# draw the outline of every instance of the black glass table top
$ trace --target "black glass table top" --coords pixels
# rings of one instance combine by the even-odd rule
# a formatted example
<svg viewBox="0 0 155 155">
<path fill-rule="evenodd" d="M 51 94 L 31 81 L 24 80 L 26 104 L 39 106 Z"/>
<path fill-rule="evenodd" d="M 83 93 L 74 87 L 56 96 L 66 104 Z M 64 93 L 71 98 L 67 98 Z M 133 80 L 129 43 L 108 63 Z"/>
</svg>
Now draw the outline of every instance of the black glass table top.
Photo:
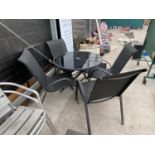
<svg viewBox="0 0 155 155">
<path fill-rule="evenodd" d="M 54 64 L 59 68 L 66 70 L 74 71 L 75 70 L 80 70 L 78 71 L 87 70 L 93 68 L 101 64 L 102 63 L 102 59 L 100 55 L 98 54 L 93 53 L 89 52 L 67 52 L 66 54 L 62 56 L 58 56 L 58 57 L 54 59 Z"/>
</svg>

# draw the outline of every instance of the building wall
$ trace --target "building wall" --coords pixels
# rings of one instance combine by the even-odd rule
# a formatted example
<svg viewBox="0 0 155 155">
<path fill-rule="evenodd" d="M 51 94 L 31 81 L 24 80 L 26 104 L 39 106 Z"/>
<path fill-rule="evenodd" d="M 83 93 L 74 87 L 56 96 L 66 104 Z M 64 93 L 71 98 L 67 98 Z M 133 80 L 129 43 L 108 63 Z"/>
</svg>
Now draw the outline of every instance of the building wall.
<svg viewBox="0 0 155 155">
<path fill-rule="evenodd" d="M 125 26 L 127 26 L 131 28 L 142 28 L 144 23 L 144 19 L 102 19 L 102 21 L 105 21 L 107 23 L 108 27 L 119 26 L 127 27 Z"/>
<path fill-rule="evenodd" d="M 28 48 L 28 46 L 19 39 L 0 24 L 0 81 L 8 81 L 20 83 L 24 83 L 27 80 L 32 76 L 25 67 L 17 61 L 17 59 L 20 55 L 24 48 Z M 33 45 L 37 44 L 36 48 L 41 51 L 44 55 L 50 56 L 50 53 L 45 42 L 45 41 L 53 39 L 51 37 L 50 25 L 49 20 L 45 20 L 25 19 L 4 19 L 0 21 L 3 23 L 16 33 L 19 35 L 32 45 Z M 42 67 L 44 67 L 48 64 L 46 60 L 44 60 L 41 56 L 37 56 L 37 59 Z M 35 55 L 37 55 L 36 52 Z"/>
<path fill-rule="evenodd" d="M 72 19 L 72 25 L 73 37 L 74 45 L 75 49 L 76 47 L 80 42 L 88 37 L 88 20 L 86 19 Z"/>
<path fill-rule="evenodd" d="M 73 38 L 84 38 L 88 37 L 88 23 L 87 25 L 88 20 L 86 19 L 72 19 L 72 24 L 73 34 Z"/>
</svg>

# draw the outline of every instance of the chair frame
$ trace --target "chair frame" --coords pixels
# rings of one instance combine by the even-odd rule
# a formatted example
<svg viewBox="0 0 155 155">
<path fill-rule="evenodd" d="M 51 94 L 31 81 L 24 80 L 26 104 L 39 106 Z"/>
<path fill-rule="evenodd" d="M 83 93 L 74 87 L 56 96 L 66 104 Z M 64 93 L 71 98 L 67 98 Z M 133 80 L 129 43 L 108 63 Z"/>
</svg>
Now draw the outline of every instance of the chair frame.
<svg viewBox="0 0 155 155">
<path fill-rule="evenodd" d="M 84 106 L 86 118 L 88 133 L 90 136 L 92 132 L 91 129 L 90 121 L 89 117 L 88 104 L 91 103 L 96 103 L 105 101 L 111 99 L 115 97 L 119 97 L 120 107 L 121 120 L 121 124 L 124 125 L 124 117 L 123 102 L 123 93 L 127 88 L 139 74 L 146 71 L 146 69 L 142 69 L 140 70 L 132 71 L 133 73 L 133 75 L 126 75 L 126 77 L 131 77 L 135 75 L 135 77 L 133 77 L 133 79 L 128 82 L 121 91 L 122 92 L 118 92 L 117 95 L 112 95 L 109 97 L 97 100 L 91 100 L 91 95 L 93 91 L 95 85 L 97 81 L 101 81 L 99 80 L 94 81 L 95 84 L 94 85 L 92 90 L 91 91 L 89 98 L 89 100 L 86 99 L 84 95 L 85 93 L 84 88 L 81 82 L 82 81 L 78 81 L 78 82 L 80 93 L 82 97 L 84 104 Z M 117 75 L 112 75 L 112 78 L 112 79 L 117 80 L 117 79 L 119 80 L 125 77 L 117 77 L 118 73 Z M 103 78 L 105 79 L 107 79 L 111 78 L 111 76 L 107 77 Z M 124 73 L 121 74 L 127 74 L 128 72 Z"/>
<path fill-rule="evenodd" d="M 62 77 L 58 79 L 54 79 L 56 80 L 50 83 L 48 83 L 50 85 L 47 85 L 47 81 L 48 76 L 45 73 L 41 67 L 38 63 L 34 56 L 32 54 L 29 50 L 26 49 L 22 52 L 29 52 L 28 58 L 25 60 L 23 55 L 21 55 L 18 59 L 18 61 L 22 63 L 39 82 L 41 86 L 42 86 L 45 91 L 42 99 L 42 104 L 44 100 L 47 92 L 53 92 L 51 91 L 50 91 L 47 89 L 53 86 L 53 88 L 55 84 L 56 85 L 59 83 L 64 81 L 64 82 L 68 81 L 66 82 L 70 83 L 70 86 L 73 91 L 74 91 L 74 84 L 72 80 L 67 77 Z M 26 60 L 29 60 L 29 62 L 33 60 L 34 61 L 33 63 L 39 71 L 40 72 L 39 76 L 35 73 L 34 72 L 33 68 L 32 70 L 31 67 Z M 54 77 L 55 72 L 53 75 Z M 59 76 L 61 76 L 60 74 Z M 40 76 L 42 77 L 39 77 Z"/>
<path fill-rule="evenodd" d="M 90 136 L 92 134 L 90 121 L 89 116 L 88 106 L 89 102 L 86 102 L 84 99 L 84 106 L 86 118 L 87 123 L 88 133 Z M 121 120 L 121 124 L 124 125 L 124 113 L 123 104 L 123 100 L 122 95 L 119 96 L 120 106 Z M 93 101 L 89 103 L 97 103 L 106 101 L 115 97 L 115 96 L 102 100 L 98 101 Z M 79 82 L 80 91 L 83 92 L 81 94 L 85 93 L 84 92 L 82 88 L 83 87 L 81 83 L 82 82 L 77 81 Z M 83 99 L 85 98 L 83 97 L 82 97 Z"/>
</svg>

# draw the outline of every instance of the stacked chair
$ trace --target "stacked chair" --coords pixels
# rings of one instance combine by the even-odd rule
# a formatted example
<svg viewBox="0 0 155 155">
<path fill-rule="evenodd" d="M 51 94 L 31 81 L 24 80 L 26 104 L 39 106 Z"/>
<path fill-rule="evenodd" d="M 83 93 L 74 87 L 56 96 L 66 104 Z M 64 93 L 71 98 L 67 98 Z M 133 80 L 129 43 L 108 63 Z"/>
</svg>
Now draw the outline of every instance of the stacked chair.
<svg viewBox="0 0 155 155">
<path fill-rule="evenodd" d="M 33 98 L 31 95 L 27 95 L 14 90 L 7 90 L 5 89 L 3 90 L 0 88 L 0 135 L 34 135 L 39 134 L 45 123 L 47 123 L 53 134 L 56 134 L 56 132 L 55 128 L 53 124 L 49 118 L 47 114 L 43 108 L 42 105 L 38 92 L 37 92 L 34 90 L 18 84 L 9 82 L 0 82 L 0 87 L 8 86 L 19 88 L 31 94 L 33 94 Z M 6 94 L 9 94 L 7 93 L 12 93 L 18 95 L 19 95 L 27 99 L 32 100 L 30 101 L 36 105 L 36 108 L 21 106 L 15 107 L 13 103 L 9 100 Z"/>
</svg>

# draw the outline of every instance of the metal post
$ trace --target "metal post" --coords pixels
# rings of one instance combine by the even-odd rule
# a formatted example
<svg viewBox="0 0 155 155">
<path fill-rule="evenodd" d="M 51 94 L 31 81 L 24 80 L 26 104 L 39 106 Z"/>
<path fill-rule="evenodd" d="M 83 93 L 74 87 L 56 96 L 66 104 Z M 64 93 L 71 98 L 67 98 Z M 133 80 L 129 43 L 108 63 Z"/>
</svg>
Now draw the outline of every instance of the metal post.
<svg viewBox="0 0 155 155">
<path fill-rule="evenodd" d="M 147 78 L 149 75 L 153 65 L 153 60 L 151 64 L 151 65 L 146 76 Z"/>
<path fill-rule="evenodd" d="M 51 30 L 52 40 L 57 40 L 58 38 L 57 28 L 56 23 L 56 19 L 50 19 L 50 26 Z"/>
<path fill-rule="evenodd" d="M 46 115 L 46 120 L 47 124 L 54 135 L 57 134 L 57 131 L 54 125 L 50 119 L 47 113 Z"/>
<path fill-rule="evenodd" d="M 46 90 L 45 89 L 44 94 L 42 98 L 42 104 L 43 104 L 46 94 L 47 94 Z"/>
<path fill-rule="evenodd" d="M 76 88 L 75 96 L 77 103 L 78 104 L 79 104 L 78 95 L 78 82 L 76 80 L 76 83 L 75 88 L 76 86 L 75 90 Z"/>
<path fill-rule="evenodd" d="M 91 135 L 91 129 L 90 122 L 88 108 L 88 104 L 87 106 L 88 103 L 84 101 L 84 105 L 86 118 L 88 131 L 88 134 Z"/>
<path fill-rule="evenodd" d="M 98 33 L 100 44 L 101 45 L 102 45 L 102 41 L 101 34 L 99 27 L 99 23 L 97 18 L 96 21 Z"/>
<path fill-rule="evenodd" d="M 122 95 L 119 97 L 120 101 L 120 106 L 121 118 L 121 124 L 124 125 L 124 117 L 123 106 L 123 102 Z"/>
</svg>

